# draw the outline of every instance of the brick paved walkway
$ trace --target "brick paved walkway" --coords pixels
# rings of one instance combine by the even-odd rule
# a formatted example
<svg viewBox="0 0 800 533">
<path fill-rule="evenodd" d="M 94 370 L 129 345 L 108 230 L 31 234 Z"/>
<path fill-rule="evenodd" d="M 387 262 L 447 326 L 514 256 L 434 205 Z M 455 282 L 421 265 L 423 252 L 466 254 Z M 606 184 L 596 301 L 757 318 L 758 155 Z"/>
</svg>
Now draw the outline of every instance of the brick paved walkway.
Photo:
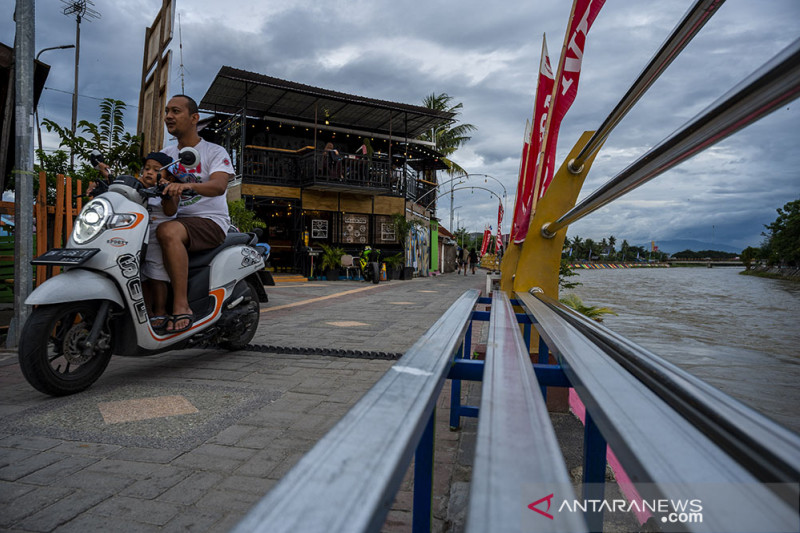
<svg viewBox="0 0 800 533">
<path fill-rule="evenodd" d="M 355 402 L 387 371 L 393 361 L 239 351 L 186 350 L 142 358 L 113 358 L 106 373 L 86 392 L 65 398 L 49 398 L 32 389 L 21 376 L 14 351 L 0 352 L 0 529 L 7 531 L 143 531 L 228 531 Z M 290 347 L 314 347 L 403 353 L 466 288 L 485 288 L 484 275 L 471 276 L 450 275 L 372 285 L 355 282 L 288 283 L 268 288 L 270 303 L 262 306 L 262 319 L 254 343 Z M 448 431 L 449 391 L 447 384 L 439 400 L 436 430 L 434 529 L 438 531 L 463 529 L 463 503 L 467 493 L 471 456 L 468 436 L 475 433 L 475 420 L 467 420 L 461 432 Z M 385 531 L 410 531 L 411 478 L 409 473 L 384 527 Z M 476 396 L 478 385 L 464 386 L 464 394 Z"/>
</svg>

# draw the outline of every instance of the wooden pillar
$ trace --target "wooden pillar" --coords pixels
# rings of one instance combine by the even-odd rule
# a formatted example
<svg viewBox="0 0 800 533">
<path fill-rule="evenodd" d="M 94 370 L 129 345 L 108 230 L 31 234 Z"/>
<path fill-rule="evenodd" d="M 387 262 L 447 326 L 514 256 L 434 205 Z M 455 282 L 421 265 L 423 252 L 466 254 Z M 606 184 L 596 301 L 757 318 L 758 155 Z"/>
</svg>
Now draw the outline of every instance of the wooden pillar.
<svg viewBox="0 0 800 533">
<path fill-rule="evenodd" d="M 43 171 L 39 171 L 39 188 L 34 213 L 36 217 L 36 255 L 37 257 L 43 254 L 47 251 L 48 238 L 47 221 L 48 214 L 47 211 L 47 190 L 46 173 Z M 46 280 L 47 271 L 46 267 L 39 264 L 36 268 L 36 288 Z"/>
</svg>

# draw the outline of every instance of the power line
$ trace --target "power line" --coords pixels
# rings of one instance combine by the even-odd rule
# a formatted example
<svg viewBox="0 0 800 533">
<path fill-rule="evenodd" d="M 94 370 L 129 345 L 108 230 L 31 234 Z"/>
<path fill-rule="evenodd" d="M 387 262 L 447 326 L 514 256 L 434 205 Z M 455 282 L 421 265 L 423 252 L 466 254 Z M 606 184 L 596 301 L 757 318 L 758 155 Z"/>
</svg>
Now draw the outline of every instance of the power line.
<svg viewBox="0 0 800 533">
<path fill-rule="evenodd" d="M 66 94 L 71 95 L 74 93 L 71 91 L 69 91 L 45 86 L 44 89 L 56 92 L 60 92 Z M 105 100 L 107 98 L 96 97 L 83 94 L 77 95 L 81 98 L 87 98 L 99 101 Z M 126 104 L 126 108 L 133 108 L 138 109 L 138 105 Z"/>
</svg>

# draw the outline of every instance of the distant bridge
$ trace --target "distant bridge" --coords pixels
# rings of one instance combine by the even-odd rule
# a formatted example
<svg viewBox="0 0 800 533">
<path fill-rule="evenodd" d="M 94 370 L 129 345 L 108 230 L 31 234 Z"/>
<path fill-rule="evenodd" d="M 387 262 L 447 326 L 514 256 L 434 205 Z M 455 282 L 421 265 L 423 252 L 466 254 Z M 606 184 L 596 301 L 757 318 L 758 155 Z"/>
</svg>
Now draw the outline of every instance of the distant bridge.
<svg viewBox="0 0 800 533">
<path fill-rule="evenodd" d="M 710 268 L 715 266 L 724 267 L 743 267 L 744 265 L 742 261 L 738 259 L 670 259 L 666 261 L 672 266 L 684 266 L 697 265 L 706 266 Z"/>
</svg>

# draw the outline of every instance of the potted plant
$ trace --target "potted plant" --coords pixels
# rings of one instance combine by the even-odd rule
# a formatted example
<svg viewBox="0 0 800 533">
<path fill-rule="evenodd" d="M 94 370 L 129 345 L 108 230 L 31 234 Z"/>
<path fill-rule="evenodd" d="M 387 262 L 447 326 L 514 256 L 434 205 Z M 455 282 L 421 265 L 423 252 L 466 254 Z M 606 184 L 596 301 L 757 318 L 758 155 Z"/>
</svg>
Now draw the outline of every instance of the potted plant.
<svg viewBox="0 0 800 533">
<path fill-rule="evenodd" d="M 399 253 L 386 257 L 384 260 L 387 270 L 387 279 L 400 279 L 401 274 L 405 263 L 404 254 L 400 251 Z"/>
<path fill-rule="evenodd" d="M 422 222 L 417 219 L 407 219 L 404 213 L 397 213 L 392 216 L 393 223 L 398 241 L 403 248 L 403 259 L 405 256 L 405 252 L 407 237 L 415 226 L 422 226 Z M 408 280 L 413 278 L 414 268 L 403 264 L 400 279 Z"/>
<path fill-rule="evenodd" d="M 341 274 L 340 268 L 341 266 L 341 258 L 345 253 L 343 248 L 320 243 L 320 247 L 322 250 L 320 261 L 320 267 L 328 280 L 338 280 Z"/>
</svg>

